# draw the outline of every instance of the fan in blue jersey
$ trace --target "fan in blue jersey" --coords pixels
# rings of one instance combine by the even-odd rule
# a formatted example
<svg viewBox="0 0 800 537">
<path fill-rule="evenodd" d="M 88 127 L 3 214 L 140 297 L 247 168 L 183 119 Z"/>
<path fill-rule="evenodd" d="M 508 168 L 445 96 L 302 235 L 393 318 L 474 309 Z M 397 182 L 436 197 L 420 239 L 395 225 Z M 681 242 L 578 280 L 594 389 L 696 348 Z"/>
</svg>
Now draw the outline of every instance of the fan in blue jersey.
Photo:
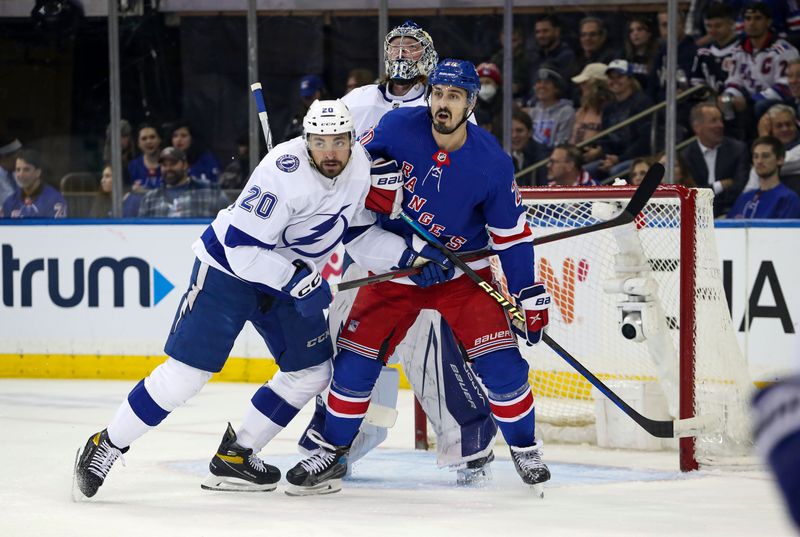
<svg viewBox="0 0 800 537">
<path fill-rule="evenodd" d="M 265 341 L 281 370 L 253 395 L 238 431 L 229 426 L 210 465 L 211 474 L 202 487 L 217 490 L 274 490 L 281 472 L 255 455 L 310 401 L 328 385 L 331 377 L 332 346 L 323 310 L 331 303 L 331 291 L 319 272 L 351 226 L 370 228 L 353 239 L 353 244 L 372 241 L 383 245 L 388 256 L 374 255 L 367 268 L 383 271 L 396 264 L 406 245 L 401 238 L 371 225 L 376 215 L 363 207 L 370 188 L 370 161 L 364 149 L 354 142 L 353 124 L 348 108 L 340 101 L 315 101 L 304 118 L 304 135 L 276 146 L 258 165 L 235 203 L 221 211 L 192 247 L 197 257 L 187 291 L 182 298 L 164 349 L 169 358 L 134 387 L 106 428 L 90 437 L 76 463 L 76 482 L 80 494 L 91 498 L 98 490 L 116 459 L 129 448 L 132 442 L 163 421 L 169 413 L 199 392 L 214 373 L 221 370 L 244 323 L 250 321 Z"/>
<path fill-rule="evenodd" d="M 735 218 L 800 219 L 800 196 L 780 182 L 779 171 L 783 163 L 785 154 L 784 146 L 778 139 L 771 136 L 764 136 L 756 139 L 752 145 L 752 158 L 754 171 L 759 176 L 759 189 L 742 193 L 736 200 L 727 217 Z"/>
<path fill-rule="evenodd" d="M 18 189 L 0 203 L 0 217 L 11 218 L 65 218 L 67 214 L 67 204 L 60 192 L 53 187 L 45 183 L 42 178 L 42 163 L 40 154 L 36 150 L 24 149 L 18 153 L 15 163 L 15 181 Z"/>
<path fill-rule="evenodd" d="M 412 247 L 398 264 L 407 267 L 417 251 L 432 260 L 419 275 L 361 288 L 339 338 L 323 432 L 309 431 L 321 448 L 286 473 L 292 495 L 320 494 L 340 491 L 349 449 L 369 405 L 372 390 L 382 366 L 423 308 L 439 310 L 465 351 L 473 369 L 486 387 L 492 413 L 509 446 L 514 465 L 525 483 L 536 486 L 550 479 L 549 471 L 541 459 L 541 443 L 536 441 L 533 397 L 528 381 L 528 365 L 521 355 L 509 321 L 496 302 L 435 249 L 433 254 L 418 246 L 421 241 L 402 220 L 383 217 L 379 227 L 402 236 Z M 480 85 L 475 67 L 467 61 L 448 59 L 440 63 L 429 78 L 428 107 L 401 108 L 387 113 L 374 130 L 369 131 L 360 139 L 374 160 L 383 159 L 400 163 L 403 179 L 401 208 L 451 250 L 461 253 L 490 247 L 498 253 L 510 290 L 525 311 L 526 323 L 518 329 L 529 344 L 538 343 L 547 324 L 550 298 L 543 284 L 535 282 L 532 236 L 514 179 L 514 166 L 491 134 L 468 122 Z M 356 263 L 366 262 L 377 252 L 365 250 L 363 242 L 347 249 Z M 484 280 L 493 280 L 487 259 L 470 264 Z M 384 208 L 386 213 L 397 212 L 391 205 Z"/>
</svg>

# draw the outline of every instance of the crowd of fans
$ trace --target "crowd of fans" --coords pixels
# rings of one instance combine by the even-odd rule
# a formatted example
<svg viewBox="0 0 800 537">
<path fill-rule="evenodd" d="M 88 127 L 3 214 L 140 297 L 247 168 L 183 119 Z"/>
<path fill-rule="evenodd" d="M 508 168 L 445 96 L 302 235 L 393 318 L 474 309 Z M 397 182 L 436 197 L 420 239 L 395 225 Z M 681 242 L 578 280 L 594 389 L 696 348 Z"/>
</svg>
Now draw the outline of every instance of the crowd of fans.
<svg viewBox="0 0 800 537">
<path fill-rule="evenodd" d="M 800 55 L 792 42 L 800 42 L 800 12 L 791 12 L 780 2 L 694 1 L 688 15 L 679 15 L 677 84 L 679 92 L 696 89 L 677 103 L 679 150 L 669 182 L 713 189 L 715 217 L 742 218 L 800 218 L 800 134 L 797 115 L 800 110 Z M 623 28 L 608 28 L 600 17 L 586 17 L 579 21 L 576 47 L 562 39 L 562 22 L 552 13 L 539 17 L 534 24 L 535 51 L 526 48 L 522 29 L 515 29 L 511 39 L 513 56 L 511 153 L 520 187 L 585 186 L 625 182 L 637 185 L 650 165 L 664 158 L 655 150 L 663 145 L 663 110 L 630 119 L 665 99 L 667 14 L 664 10 L 654 17 L 635 13 Z M 221 170 L 219 161 L 203 145 L 189 123 L 180 119 L 164 126 L 144 122 L 135 129 L 124 119 L 120 127 L 123 169 L 123 217 L 210 217 L 229 203 L 228 193 L 241 189 L 249 173 L 248 138 L 237 139 L 238 155 Z M 0 140 L 0 217 L 62 217 L 68 215 L 67 202 L 58 190 L 42 181 L 42 157 L 16 140 Z M 474 112 L 476 123 L 502 138 L 502 49 L 477 65 L 481 86 Z M 301 105 L 277 141 L 286 140 L 301 134 L 303 116 L 314 99 L 331 98 L 320 75 L 308 74 L 300 80 Z M 111 215 L 112 172 L 106 165 L 90 207 L 78 216 L 107 217 Z M 354 69 L 347 75 L 347 90 L 375 81 L 369 69 Z M 610 45 L 609 32 L 625 32 L 624 46 L 617 50 Z M 109 163 L 111 132 L 107 132 L 105 159 Z"/>
</svg>

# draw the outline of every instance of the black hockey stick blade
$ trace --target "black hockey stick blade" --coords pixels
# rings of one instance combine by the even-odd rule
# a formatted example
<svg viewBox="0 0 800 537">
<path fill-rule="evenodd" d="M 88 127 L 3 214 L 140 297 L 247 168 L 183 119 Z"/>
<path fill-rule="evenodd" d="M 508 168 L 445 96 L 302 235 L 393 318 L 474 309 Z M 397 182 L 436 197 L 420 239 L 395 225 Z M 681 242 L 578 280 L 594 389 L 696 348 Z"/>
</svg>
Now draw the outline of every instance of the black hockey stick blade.
<svg viewBox="0 0 800 537">
<path fill-rule="evenodd" d="M 649 168 L 642 182 L 634 193 L 624 210 L 620 214 L 608 221 L 555 233 L 534 239 L 534 246 L 543 244 L 623 225 L 632 222 L 645 206 L 661 182 L 665 172 L 664 166 L 657 162 Z"/>
</svg>

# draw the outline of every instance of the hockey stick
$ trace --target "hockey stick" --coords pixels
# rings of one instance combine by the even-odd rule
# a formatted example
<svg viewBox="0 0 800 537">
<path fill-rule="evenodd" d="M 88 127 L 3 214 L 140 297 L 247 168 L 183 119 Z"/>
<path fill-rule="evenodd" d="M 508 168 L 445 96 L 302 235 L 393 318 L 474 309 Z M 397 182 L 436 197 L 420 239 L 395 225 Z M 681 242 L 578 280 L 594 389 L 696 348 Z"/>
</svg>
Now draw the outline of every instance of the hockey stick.
<svg viewBox="0 0 800 537">
<path fill-rule="evenodd" d="M 331 292 L 343 291 L 357 288 L 368 285 L 387 281 L 395 279 L 420 273 L 422 270 L 422 266 L 416 266 L 384 273 L 346 281 L 336 284 L 330 284 Z M 488 249 L 482 249 L 459 256 L 463 260 L 469 262 L 482 259 L 496 254 Z"/>
<path fill-rule="evenodd" d="M 679 436 L 690 436 L 712 423 L 713 419 L 709 417 L 695 417 L 683 420 L 652 420 L 640 414 L 623 400 L 612 390 L 548 335 L 544 332 L 542 340 L 555 352 L 566 361 L 624 412 L 646 431 L 655 437 L 668 438 Z M 525 323 L 524 315 L 498 291 L 482 278 L 454 253 L 442 244 L 416 221 L 402 211 L 399 216 L 431 245 L 441 252 L 483 290 L 493 298 L 506 312 L 512 320 Z M 664 170 L 662 165 L 653 165 L 647 175 L 651 178 L 656 177 L 659 183 Z M 595 227 L 594 230 L 605 229 L 612 226 L 606 226 L 601 228 Z M 629 217 L 631 222 L 637 213 Z"/>
<path fill-rule="evenodd" d="M 255 83 L 251 85 L 251 91 L 255 99 L 257 109 L 267 147 L 267 152 L 271 151 L 272 147 L 272 137 L 270 132 L 267 112 L 263 95 L 262 87 L 261 83 Z"/>
<path fill-rule="evenodd" d="M 533 245 L 539 245 L 623 225 L 632 222 L 645 206 L 661 182 L 665 172 L 664 166 L 659 163 L 655 163 L 650 167 L 642 181 L 624 209 L 619 215 L 607 221 L 596 224 L 571 229 L 536 238 Z"/>
</svg>

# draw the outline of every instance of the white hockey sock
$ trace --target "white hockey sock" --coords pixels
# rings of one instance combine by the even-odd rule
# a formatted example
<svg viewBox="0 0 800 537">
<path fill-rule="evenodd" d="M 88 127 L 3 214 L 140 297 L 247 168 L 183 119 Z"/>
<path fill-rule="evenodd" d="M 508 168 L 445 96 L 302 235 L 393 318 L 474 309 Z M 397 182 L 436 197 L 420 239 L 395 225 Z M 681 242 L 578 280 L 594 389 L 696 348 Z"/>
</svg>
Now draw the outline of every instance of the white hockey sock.
<svg viewBox="0 0 800 537">
<path fill-rule="evenodd" d="M 127 447 L 134 441 L 153 428 L 144 423 L 133 411 L 127 399 L 120 406 L 111 422 L 107 427 L 109 438 L 114 445 L 121 449 Z"/>
</svg>

